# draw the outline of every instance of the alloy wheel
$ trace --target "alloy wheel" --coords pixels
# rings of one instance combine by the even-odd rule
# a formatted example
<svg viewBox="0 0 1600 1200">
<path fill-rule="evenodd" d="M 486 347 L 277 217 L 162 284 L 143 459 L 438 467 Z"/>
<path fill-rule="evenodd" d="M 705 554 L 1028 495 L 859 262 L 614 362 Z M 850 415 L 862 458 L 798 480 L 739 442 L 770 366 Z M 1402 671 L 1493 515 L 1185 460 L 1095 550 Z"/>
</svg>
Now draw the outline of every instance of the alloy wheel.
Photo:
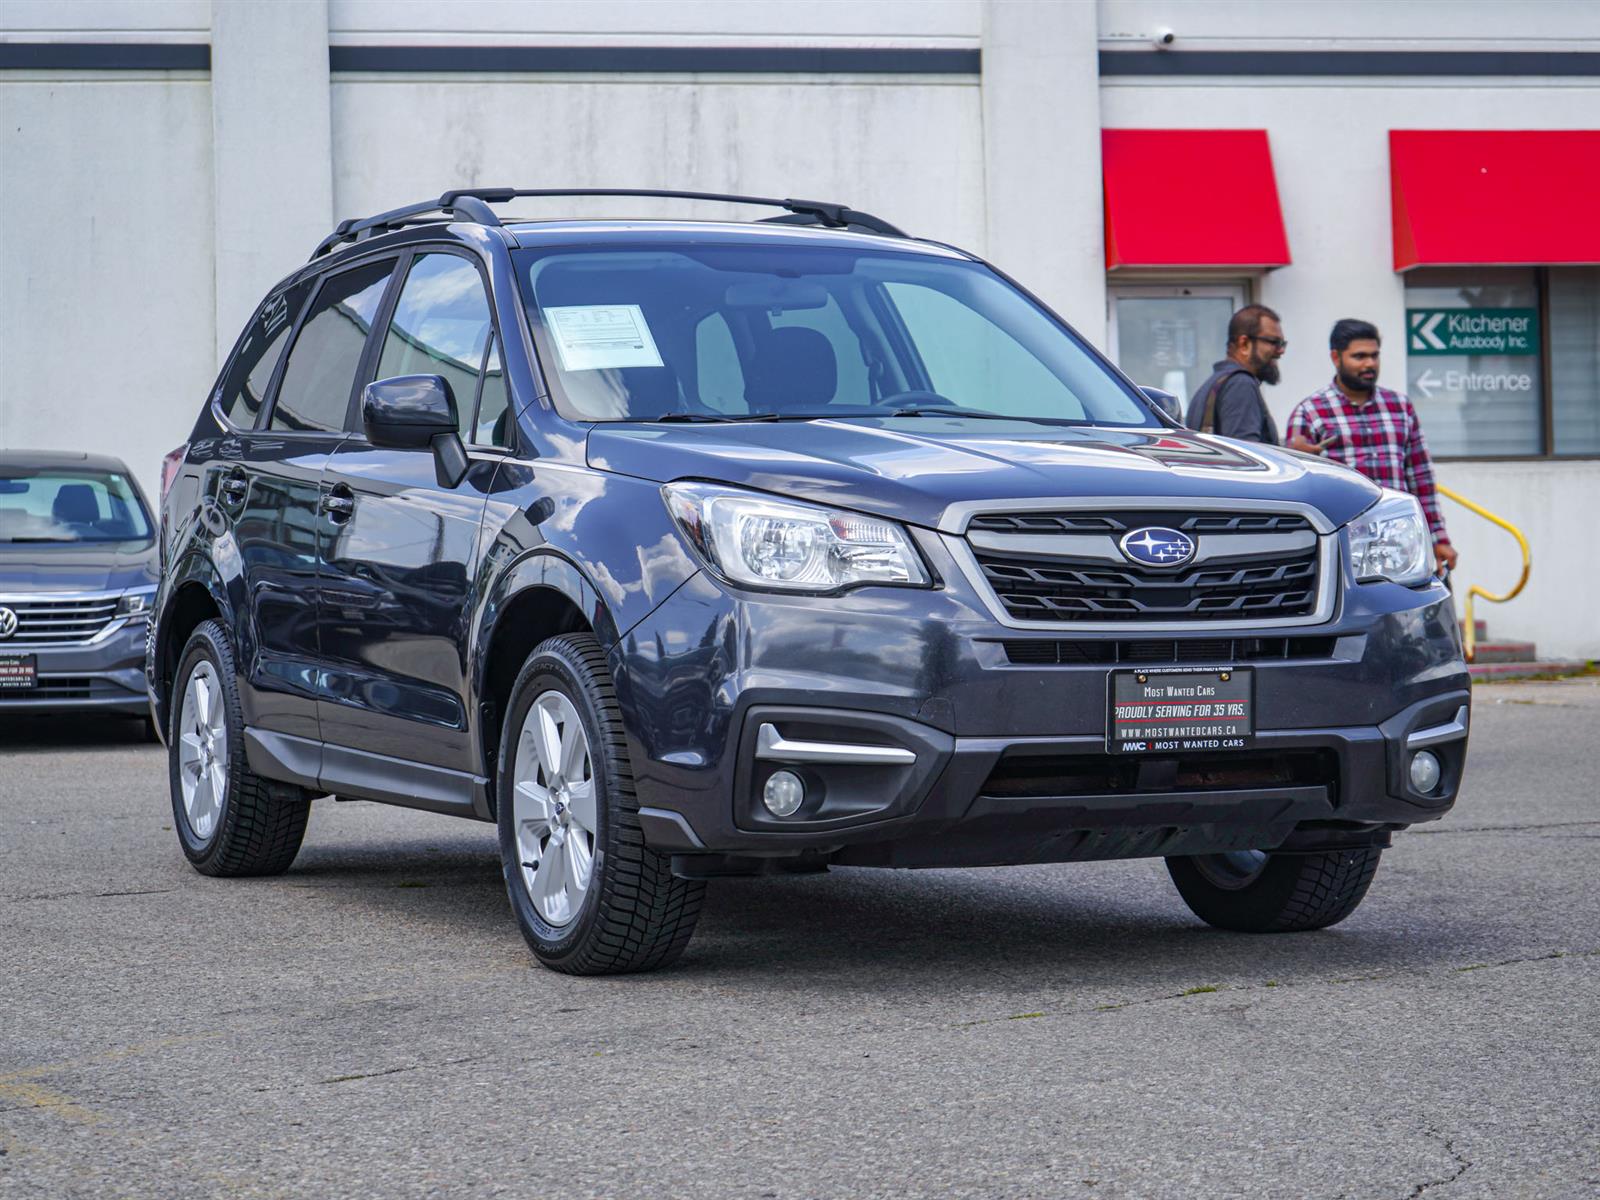
<svg viewBox="0 0 1600 1200">
<path fill-rule="evenodd" d="M 513 781 L 513 817 L 522 881 L 539 915 L 553 927 L 568 925 L 580 911 L 592 880 L 597 833 L 597 800 L 590 745 L 575 704 L 561 692 L 548 689 L 537 696 L 525 715 L 516 748 Z"/>
<path fill-rule="evenodd" d="M 216 830 L 226 796 L 229 762 L 229 752 L 221 684 L 211 663 L 202 660 L 192 671 L 186 685 L 179 716 L 177 744 L 180 783 L 185 813 L 192 833 L 203 842 Z"/>
</svg>

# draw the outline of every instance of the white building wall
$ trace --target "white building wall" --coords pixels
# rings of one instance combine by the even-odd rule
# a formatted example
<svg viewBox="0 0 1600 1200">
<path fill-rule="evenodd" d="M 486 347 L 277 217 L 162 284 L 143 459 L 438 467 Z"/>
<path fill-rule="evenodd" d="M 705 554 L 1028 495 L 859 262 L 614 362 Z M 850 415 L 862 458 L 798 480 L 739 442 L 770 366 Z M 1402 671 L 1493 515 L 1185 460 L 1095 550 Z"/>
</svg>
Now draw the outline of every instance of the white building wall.
<svg viewBox="0 0 1600 1200">
<path fill-rule="evenodd" d="M 215 373 L 210 92 L 205 77 L 6 73 L 0 80 L 0 447 L 92 450 L 120 455 L 151 490 L 163 455 L 183 440 Z"/>
<path fill-rule="evenodd" d="M 219 364 L 267 290 L 322 239 L 332 227 L 331 144 L 326 0 L 215 0 L 211 36 L 211 76 L 215 213 L 216 345 Z"/>
<path fill-rule="evenodd" d="M 1174 49 L 1252 49 L 1338 51 L 1355 49 L 1418 50 L 1573 50 L 1584 39 L 1600 41 L 1600 9 L 1582 0 L 1343 0 L 1336 4 L 1269 0 L 1098 0 L 1100 35 L 1108 46 L 1148 44 L 1158 31 L 1172 31 Z"/>
<path fill-rule="evenodd" d="M 211 0 L 28 0 L 6 0 L 0 8 L 0 31 L 25 38 L 44 38 L 56 34 L 85 34 L 83 40 L 106 41 L 123 40 L 204 41 L 210 24 Z"/>
<path fill-rule="evenodd" d="M 340 216 L 365 214 L 464 185 L 538 187 L 654 187 L 840 200 L 916 232 L 982 245 L 983 211 L 979 89 L 975 80 L 738 76 L 692 80 L 664 75 L 603 80 L 522 75 L 486 79 L 439 76 L 335 75 L 333 94 L 335 208 Z M 763 214 L 752 208 L 633 199 L 582 201 L 586 215 L 750 217 Z M 506 211 L 535 216 L 573 212 L 573 201 L 520 201 Z"/>
<path fill-rule="evenodd" d="M 984 239 L 965 242 L 1032 290 L 1097 345 L 1105 336 L 1103 223 L 1099 220 L 1061 220 L 1061 213 L 1099 213 L 1101 205 L 1100 135 L 1094 9 L 1088 4 L 1029 5 L 993 0 L 985 6 L 983 141 L 987 219 Z"/>
<path fill-rule="evenodd" d="M 1440 482 L 1518 526 L 1530 540 L 1533 567 L 1524 593 L 1503 605 L 1476 600 L 1475 618 L 1487 621 L 1490 640 L 1537 640 L 1540 656 L 1600 660 L 1600 576 L 1584 546 L 1592 544 L 1596 515 L 1600 513 L 1600 463 L 1594 462 L 1451 462 L 1438 465 Z M 1456 589 L 1458 610 L 1463 613 L 1468 584 L 1476 584 L 1493 594 L 1504 594 L 1516 584 L 1521 566 L 1519 550 L 1511 534 L 1445 500 L 1445 513 L 1462 558 Z"/>
<path fill-rule="evenodd" d="M 752 3 L 747 0 L 696 0 L 687 4 L 664 0 L 606 0 L 602 3 L 574 3 L 570 0 L 456 0 L 444 5 L 416 0 L 329 0 L 330 26 L 335 42 L 418 44 L 418 33 L 428 45 L 465 40 L 481 42 L 484 34 L 512 43 L 627 45 L 619 37 L 657 46 L 687 40 L 694 45 L 778 45 L 794 42 L 805 44 L 894 45 L 926 44 L 942 40 L 975 44 L 982 27 L 982 0 L 819 0 L 811 4 Z"/>
</svg>

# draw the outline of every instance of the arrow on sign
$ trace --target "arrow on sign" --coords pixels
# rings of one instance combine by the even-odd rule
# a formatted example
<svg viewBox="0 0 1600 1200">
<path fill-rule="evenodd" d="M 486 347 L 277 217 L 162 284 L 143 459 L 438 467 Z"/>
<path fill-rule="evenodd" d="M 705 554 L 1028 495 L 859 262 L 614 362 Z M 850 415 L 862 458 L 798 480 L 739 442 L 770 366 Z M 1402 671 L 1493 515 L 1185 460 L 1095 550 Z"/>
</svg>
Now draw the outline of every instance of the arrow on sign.
<svg viewBox="0 0 1600 1200">
<path fill-rule="evenodd" d="M 1434 377 L 1430 368 L 1415 380 L 1415 385 L 1422 393 L 1424 399 L 1432 399 L 1433 389 L 1442 385 L 1443 381 Z"/>
<path fill-rule="evenodd" d="M 1434 332 L 1446 315 L 1442 312 L 1426 316 L 1418 314 L 1414 322 L 1412 348 L 1420 350 L 1430 348 L 1437 350 L 1446 349 L 1446 343 Z"/>
</svg>

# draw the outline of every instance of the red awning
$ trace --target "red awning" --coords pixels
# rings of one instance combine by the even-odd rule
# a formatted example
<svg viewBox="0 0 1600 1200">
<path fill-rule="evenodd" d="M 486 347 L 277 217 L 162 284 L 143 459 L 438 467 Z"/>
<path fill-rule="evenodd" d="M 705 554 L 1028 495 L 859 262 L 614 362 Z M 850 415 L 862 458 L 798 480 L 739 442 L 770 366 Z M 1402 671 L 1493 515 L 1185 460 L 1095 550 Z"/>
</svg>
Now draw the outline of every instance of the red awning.
<svg viewBox="0 0 1600 1200">
<path fill-rule="evenodd" d="M 1600 263 L 1600 131 L 1395 131 L 1390 132 L 1391 188 L 1395 271 L 1428 265 L 1539 265 Z"/>
<path fill-rule="evenodd" d="M 1108 270 L 1135 268 L 1227 268 L 1264 269 L 1290 264 L 1266 130 L 1187 130 L 1107 129 L 1102 131 L 1106 258 Z"/>
</svg>

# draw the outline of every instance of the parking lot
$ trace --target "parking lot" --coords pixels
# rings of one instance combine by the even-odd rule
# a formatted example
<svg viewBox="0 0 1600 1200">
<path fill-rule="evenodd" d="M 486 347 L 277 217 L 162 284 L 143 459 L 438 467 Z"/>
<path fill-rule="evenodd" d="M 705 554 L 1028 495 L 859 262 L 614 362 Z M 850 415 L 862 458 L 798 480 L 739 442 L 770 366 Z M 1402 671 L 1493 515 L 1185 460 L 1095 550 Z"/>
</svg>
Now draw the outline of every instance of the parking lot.
<svg viewBox="0 0 1600 1200">
<path fill-rule="evenodd" d="M 356 1195 L 1113 1196 L 1577 1197 L 1599 1188 L 1600 814 L 1593 763 L 1600 722 L 1600 680 L 1480 687 L 1465 793 L 1445 823 L 1397 838 L 1362 909 L 1331 932 L 1275 938 L 1215 933 L 1188 915 L 1158 861 L 925 873 L 837 870 L 825 876 L 715 883 L 697 937 L 679 967 L 658 975 L 586 980 L 553 975 L 533 962 L 506 908 L 492 827 L 362 803 L 318 802 L 296 867 L 278 879 L 225 882 L 193 873 L 173 840 L 162 751 L 111 721 L 12 722 L 0 731 L 0 1192 L 8 1196 Z"/>
</svg>

